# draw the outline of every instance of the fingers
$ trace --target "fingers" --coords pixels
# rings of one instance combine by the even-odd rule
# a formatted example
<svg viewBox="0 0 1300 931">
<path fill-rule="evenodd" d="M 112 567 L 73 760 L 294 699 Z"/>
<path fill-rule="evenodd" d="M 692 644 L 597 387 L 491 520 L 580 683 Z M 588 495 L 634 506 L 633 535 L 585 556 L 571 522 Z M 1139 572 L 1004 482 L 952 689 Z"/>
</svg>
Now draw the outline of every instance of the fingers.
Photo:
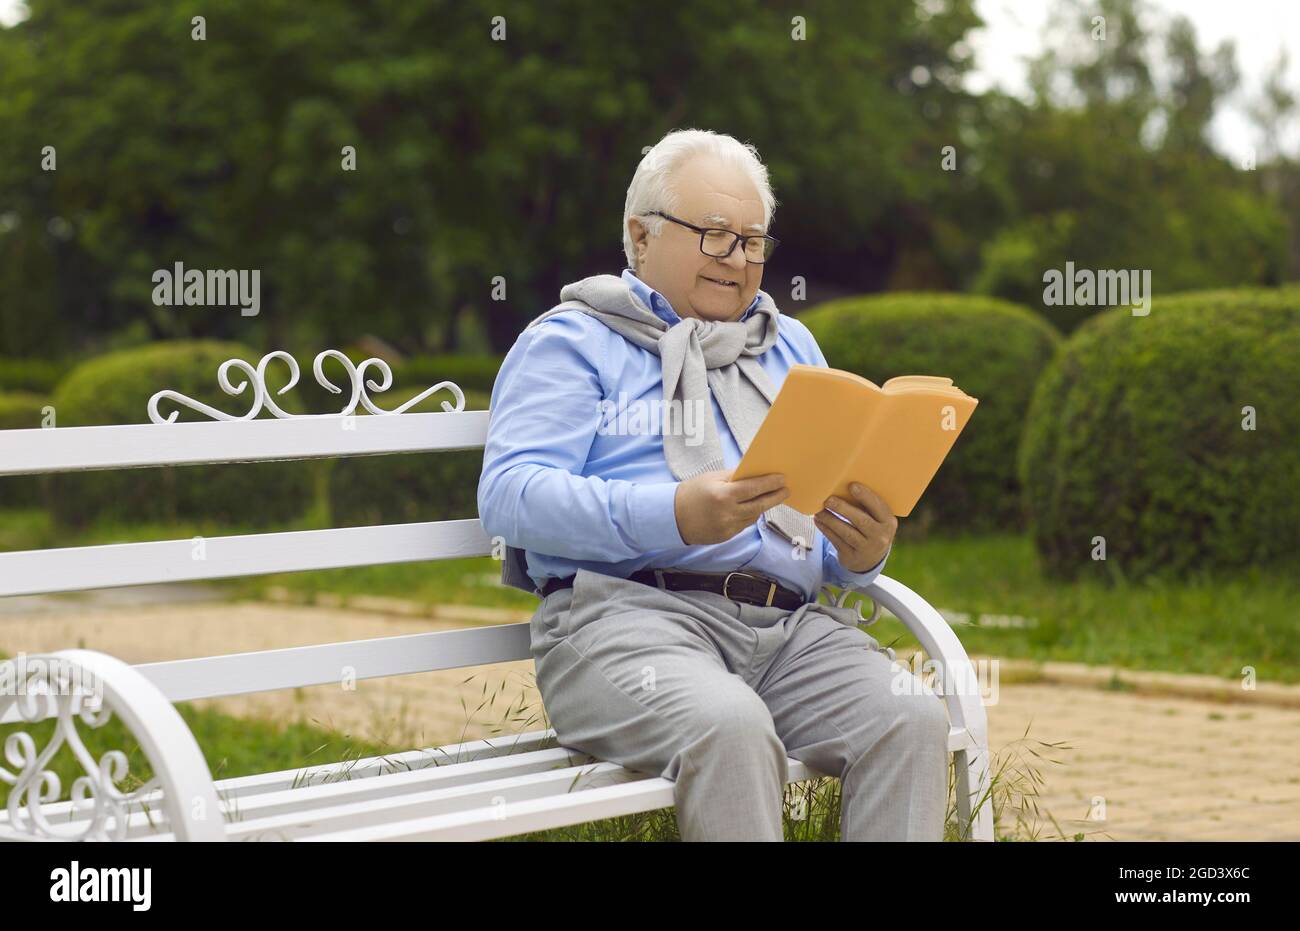
<svg viewBox="0 0 1300 931">
<path fill-rule="evenodd" d="M 762 496 L 785 488 L 785 476 L 780 473 L 771 473 L 766 475 L 756 476 L 730 483 L 730 491 L 736 496 L 733 500 L 743 503 L 755 500 Z"/>
<path fill-rule="evenodd" d="M 834 495 L 827 499 L 823 513 L 833 511 L 843 516 L 843 518 L 863 532 L 869 532 L 882 523 L 872 514 L 853 503 Z"/>
<path fill-rule="evenodd" d="M 888 504 L 880 495 L 870 488 L 858 482 L 852 482 L 849 487 L 850 493 L 854 495 L 856 502 L 872 515 L 875 520 L 883 524 L 888 524 L 894 516 L 892 510 Z"/>
<path fill-rule="evenodd" d="M 789 489 L 783 486 L 777 490 L 742 503 L 747 515 L 752 514 L 749 519 L 750 523 L 757 520 L 758 516 L 769 509 L 783 502 L 789 495 Z"/>
<path fill-rule="evenodd" d="M 868 536 L 852 525 L 842 520 L 826 509 L 814 514 L 814 523 L 836 546 L 837 551 L 854 550 L 863 549 L 869 545 Z"/>
</svg>

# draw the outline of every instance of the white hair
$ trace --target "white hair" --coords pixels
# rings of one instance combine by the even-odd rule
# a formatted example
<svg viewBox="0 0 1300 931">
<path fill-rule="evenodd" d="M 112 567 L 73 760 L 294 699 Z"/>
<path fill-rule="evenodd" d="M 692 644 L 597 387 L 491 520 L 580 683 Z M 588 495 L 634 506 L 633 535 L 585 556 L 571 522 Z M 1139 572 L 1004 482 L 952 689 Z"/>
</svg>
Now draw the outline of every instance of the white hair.
<svg viewBox="0 0 1300 931">
<path fill-rule="evenodd" d="M 633 216 L 639 217 L 651 236 L 658 236 L 666 220 L 662 217 L 646 215 L 655 210 L 676 214 L 678 197 L 672 178 L 673 172 L 692 156 L 708 154 L 727 160 L 746 173 L 757 189 L 763 205 L 763 231 L 768 230 L 777 202 L 770 184 L 767 167 L 761 162 L 756 148 L 750 144 L 743 144 L 731 136 L 706 130 L 687 129 L 670 131 L 646 153 L 638 166 L 627 192 L 623 222 L 623 244 L 628 267 L 637 270 L 636 253 L 627 222 Z"/>
</svg>

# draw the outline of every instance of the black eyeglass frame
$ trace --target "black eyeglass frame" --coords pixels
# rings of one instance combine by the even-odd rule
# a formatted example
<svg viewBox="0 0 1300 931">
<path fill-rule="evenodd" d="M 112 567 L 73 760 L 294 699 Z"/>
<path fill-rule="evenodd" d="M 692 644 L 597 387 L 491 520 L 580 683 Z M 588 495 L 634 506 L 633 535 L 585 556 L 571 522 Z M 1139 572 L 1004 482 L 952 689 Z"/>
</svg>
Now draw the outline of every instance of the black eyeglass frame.
<svg viewBox="0 0 1300 931">
<path fill-rule="evenodd" d="M 747 263 L 763 265 L 768 261 L 780 242 L 778 238 L 765 234 L 738 234 L 731 230 L 713 227 L 700 227 L 685 221 L 661 211 L 650 211 L 647 215 L 659 216 L 690 229 L 700 234 L 699 246 L 702 254 L 710 257 L 722 259 L 728 258 L 740 242 L 752 239 L 761 239 L 771 242 L 770 247 L 765 247 L 764 259 L 758 263 L 745 256 Z M 722 255 L 714 255 L 704 251 L 704 234 L 710 231 L 725 232 L 735 237 L 728 251 Z"/>
</svg>

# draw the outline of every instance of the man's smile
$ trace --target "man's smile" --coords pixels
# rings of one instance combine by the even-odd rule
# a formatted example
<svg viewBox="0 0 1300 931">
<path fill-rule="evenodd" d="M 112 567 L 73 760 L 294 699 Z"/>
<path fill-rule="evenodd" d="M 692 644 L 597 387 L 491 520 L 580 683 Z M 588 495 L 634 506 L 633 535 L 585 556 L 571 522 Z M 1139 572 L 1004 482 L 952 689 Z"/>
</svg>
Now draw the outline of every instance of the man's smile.
<svg viewBox="0 0 1300 931">
<path fill-rule="evenodd" d="M 736 288 L 739 286 L 738 282 L 731 281 L 723 279 L 717 279 L 706 276 L 701 276 L 707 281 L 726 288 Z"/>
</svg>

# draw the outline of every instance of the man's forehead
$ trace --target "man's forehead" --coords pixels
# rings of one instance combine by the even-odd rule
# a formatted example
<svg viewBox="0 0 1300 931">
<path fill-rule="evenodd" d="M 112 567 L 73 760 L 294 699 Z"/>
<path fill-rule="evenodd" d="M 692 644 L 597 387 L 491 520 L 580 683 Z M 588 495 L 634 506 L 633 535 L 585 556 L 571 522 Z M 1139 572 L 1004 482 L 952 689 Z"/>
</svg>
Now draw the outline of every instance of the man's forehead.
<svg viewBox="0 0 1300 931">
<path fill-rule="evenodd" d="M 738 172 L 734 165 L 710 156 L 701 156 L 690 160 L 678 170 L 673 180 L 681 217 L 699 225 L 739 229 L 743 223 L 746 232 L 763 232 L 763 205 L 751 180 Z"/>
<path fill-rule="evenodd" d="M 700 217 L 699 225 L 713 227 L 731 228 L 734 224 L 733 217 L 724 212 L 707 212 Z M 753 232 L 763 232 L 765 228 L 761 222 L 747 224 L 743 229 Z"/>
</svg>

